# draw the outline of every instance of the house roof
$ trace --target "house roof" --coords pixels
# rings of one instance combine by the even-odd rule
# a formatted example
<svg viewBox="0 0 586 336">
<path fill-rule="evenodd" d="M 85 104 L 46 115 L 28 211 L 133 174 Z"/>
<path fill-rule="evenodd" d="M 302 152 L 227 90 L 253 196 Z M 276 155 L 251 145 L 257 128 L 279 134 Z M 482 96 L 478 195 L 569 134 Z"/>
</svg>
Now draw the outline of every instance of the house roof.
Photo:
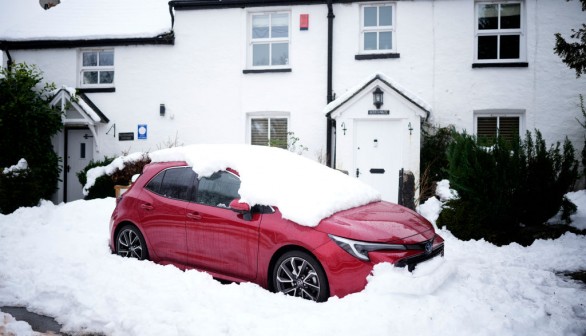
<svg viewBox="0 0 586 336">
<path fill-rule="evenodd" d="M 76 104 L 86 116 L 94 122 L 107 123 L 110 121 L 106 116 L 84 93 L 80 92 L 76 92 L 76 89 L 67 86 L 63 86 L 53 92 L 53 102 L 51 103 L 56 103 L 56 99 L 62 94 L 65 99 L 69 102 L 72 102 Z"/>
<path fill-rule="evenodd" d="M 0 49 L 9 49 L 45 48 L 112 45 L 149 44 L 170 44 L 174 43 L 168 4 L 167 0 L 62 0 L 60 4 L 47 10 L 43 9 L 37 0 L 16 1 L 12 0 L 0 0 Z"/>
<path fill-rule="evenodd" d="M 380 73 L 375 73 L 362 81 L 352 88 L 348 90 L 341 96 L 332 101 L 325 107 L 323 111 L 326 116 L 330 116 L 335 111 L 356 96 L 371 84 L 377 80 L 384 84 L 421 110 L 427 115 L 426 120 L 431 115 L 431 106 L 415 95 L 403 88 L 391 79 L 385 75 Z"/>
<path fill-rule="evenodd" d="M 222 8 L 243 8 L 248 7 L 271 6 L 305 5 L 311 5 L 324 4 L 328 3 L 328 0 L 172 0 L 168 4 L 177 10 L 192 10 L 199 9 Z M 332 3 L 343 3 L 362 2 L 366 1 L 371 2 L 386 1 L 388 0 L 331 0 Z"/>
</svg>

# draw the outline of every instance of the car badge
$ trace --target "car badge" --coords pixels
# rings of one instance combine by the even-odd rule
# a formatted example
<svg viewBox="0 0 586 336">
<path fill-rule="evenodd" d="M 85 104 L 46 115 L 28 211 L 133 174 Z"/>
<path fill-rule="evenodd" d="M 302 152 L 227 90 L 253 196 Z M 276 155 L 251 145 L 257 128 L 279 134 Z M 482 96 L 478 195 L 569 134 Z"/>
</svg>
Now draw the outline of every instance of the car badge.
<svg viewBox="0 0 586 336">
<path fill-rule="evenodd" d="M 425 252 L 425 254 L 430 254 L 432 251 L 433 242 L 431 241 L 427 241 L 429 242 L 426 242 L 424 246 Z"/>
</svg>

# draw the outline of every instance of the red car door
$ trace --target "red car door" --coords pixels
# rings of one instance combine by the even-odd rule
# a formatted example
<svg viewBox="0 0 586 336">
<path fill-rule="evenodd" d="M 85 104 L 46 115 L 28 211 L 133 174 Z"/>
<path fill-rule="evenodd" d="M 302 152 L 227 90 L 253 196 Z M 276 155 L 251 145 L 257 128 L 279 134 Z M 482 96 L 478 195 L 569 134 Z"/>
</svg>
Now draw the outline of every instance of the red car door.
<svg viewBox="0 0 586 336">
<path fill-rule="evenodd" d="M 262 216 L 258 214 L 254 215 L 251 220 L 245 220 L 243 215 L 228 208 L 230 201 L 239 197 L 238 192 L 240 181 L 236 175 L 223 171 L 215 174 L 208 178 L 203 178 L 199 180 L 195 202 L 188 205 L 186 209 L 186 226 L 187 246 L 190 264 L 197 268 L 211 272 L 243 280 L 252 280 L 256 278 L 257 272 L 258 240 L 259 229 Z"/>
<path fill-rule="evenodd" d="M 187 253 L 185 223 L 187 200 L 191 196 L 195 174 L 190 167 L 177 167 L 167 169 L 161 172 L 150 181 L 141 193 L 137 206 L 141 217 L 141 226 L 150 244 L 150 248 L 151 258 L 156 258 L 158 262 L 179 264 L 178 266 L 187 264 Z"/>
</svg>

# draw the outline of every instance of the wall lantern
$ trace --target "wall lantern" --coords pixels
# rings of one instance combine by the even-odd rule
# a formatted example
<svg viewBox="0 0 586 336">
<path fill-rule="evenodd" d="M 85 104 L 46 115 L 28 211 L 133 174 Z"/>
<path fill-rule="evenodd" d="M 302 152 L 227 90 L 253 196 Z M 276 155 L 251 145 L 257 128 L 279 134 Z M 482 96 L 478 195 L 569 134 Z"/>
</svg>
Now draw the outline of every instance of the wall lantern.
<svg viewBox="0 0 586 336">
<path fill-rule="evenodd" d="M 166 109 L 165 104 L 160 104 L 160 116 L 164 117 L 166 112 Z"/>
<path fill-rule="evenodd" d="M 413 128 L 411 122 L 409 122 L 408 125 L 408 129 L 410 133 L 411 136 L 412 134 Z"/>
<path fill-rule="evenodd" d="M 373 103 L 376 107 L 378 110 L 383 104 L 383 92 L 378 86 L 375 91 L 373 93 Z"/>
<path fill-rule="evenodd" d="M 342 130 L 344 135 L 346 135 L 346 133 L 347 129 L 345 124 L 343 121 L 342 124 L 340 126 Z"/>
</svg>

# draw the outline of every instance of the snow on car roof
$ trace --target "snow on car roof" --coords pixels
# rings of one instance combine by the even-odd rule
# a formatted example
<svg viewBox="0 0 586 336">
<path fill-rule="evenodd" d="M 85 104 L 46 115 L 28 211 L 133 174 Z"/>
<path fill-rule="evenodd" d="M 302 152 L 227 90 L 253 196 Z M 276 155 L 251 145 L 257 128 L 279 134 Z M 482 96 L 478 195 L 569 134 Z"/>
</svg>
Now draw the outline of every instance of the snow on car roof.
<svg viewBox="0 0 586 336">
<path fill-rule="evenodd" d="M 242 201 L 251 204 L 272 205 L 278 207 L 284 218 L 306 226 L 317 226 L 321 220 L 337 212 L 381 200 L 380 193 L 357 179 L 309 159 L 283 149 L 273 147 L 244 145 L 198 145 L 164 149 L 148 154 L 153 162 L 178 161 L 186 161 L 199 176 L 208 176 L 217 171 L 231 168 L 237 170 L 241 179 L 240 195 Z"/>
</svg>

